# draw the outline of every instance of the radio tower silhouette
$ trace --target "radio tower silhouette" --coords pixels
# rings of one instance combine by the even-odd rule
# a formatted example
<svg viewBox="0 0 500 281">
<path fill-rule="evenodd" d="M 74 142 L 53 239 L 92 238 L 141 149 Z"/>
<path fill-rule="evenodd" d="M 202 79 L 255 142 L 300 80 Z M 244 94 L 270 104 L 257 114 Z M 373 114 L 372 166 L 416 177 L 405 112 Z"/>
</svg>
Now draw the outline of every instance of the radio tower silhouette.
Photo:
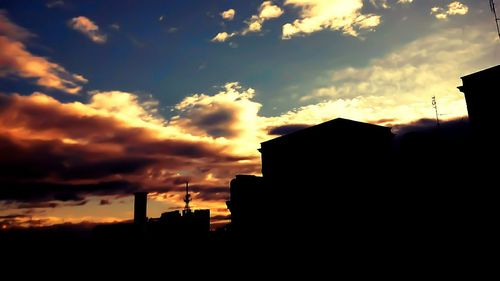
<svg viewBox="0 0 500 281">
<path fill-rule="evenodd" d="M 191 196 L 189 193 L 189 183 L 190 182 L 186 181 L 186 185 L 184 201 L 185 202 L 184 213 L 191 213 L 191 209 L 189 205 L 190 202 L 192 201 Z"/>
<path fill-rule="evenodd" d="M 436 98 L 434 95 L 432 98 L 432 105 L 435 110 L 436 118 L 436 120 L 437 128 L 440 129 L 440 123 L 438 110 Z"/>
</svg>

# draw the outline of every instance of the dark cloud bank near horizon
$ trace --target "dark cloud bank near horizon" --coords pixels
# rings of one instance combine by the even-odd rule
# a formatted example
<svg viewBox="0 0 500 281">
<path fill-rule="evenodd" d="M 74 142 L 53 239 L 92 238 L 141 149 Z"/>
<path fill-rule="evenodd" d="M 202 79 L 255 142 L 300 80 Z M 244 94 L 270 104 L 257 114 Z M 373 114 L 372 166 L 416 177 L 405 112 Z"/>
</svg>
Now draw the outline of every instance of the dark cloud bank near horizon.
<svg viewBox="0 0 500 281">
<path fill-rule="evenodd" d="M 118 155 L 111 159 L 90 160 L 85 158 L 91 155 L 78 148 L 67 146 L 61 143 L 43 142 L 27 145 L 17 143 L 5 137 L 0 137 L 0 151 L 3 156 L 0 160 L 0 177 L 2 184 L 0 191 L 0 200 L 11 202 L 25 203 L 30 202 L 43 204 L 43 202 L 85 202 L 87 196 L 119 196 L 128 195 L 143 189 L 137 182 L 122 180 L 103 180 L 87 184 L 79 184 L 43 181 L 49 176 L 65 179 L 83 179 L 108 178 L 117 174 L 132 174 L 156 161 L 154 157 L 139 157 L 127 155 Z M 393 130 L 396 134 L 395 142 L 403 142 L 415 137 L 433 140 L 429 136 L 436 132 L 436 121 L 431 119 L 421 119 L 409 124 L 393 126 Z M 442 137 L 462 140 L 469 137 L 470 132 L 469 123 L 466 118 L 441 122 L 439 133 Z M 192 185 L 192 190 L 200 193 L 201 198 L 205 200 L 221 200 L 228 197 L 228 187 L 211 187 L 200 185 Z M 271 128 L 269 134 L 280 135 L 296 131 L 308 127 L 307 125 L 300 124 Z M 164 143 L 147 143 L 141 147 L 136 147 L 137 152 L 142 149 L 146 152 L 141 155 L 147 155 L 151 152 L 161 153 Z M 147 189 L 154 192 L 183 191 L 183 181 L 178 180 L 174 177 L 170 188 L 160 189 Z M 199 154 L 188 149 L 187 154 L 191 156 Z M 79 163 L 69 168 L 68 163 Z M 101 205 L 109 204 L 108 200 Z"/>
</svg>

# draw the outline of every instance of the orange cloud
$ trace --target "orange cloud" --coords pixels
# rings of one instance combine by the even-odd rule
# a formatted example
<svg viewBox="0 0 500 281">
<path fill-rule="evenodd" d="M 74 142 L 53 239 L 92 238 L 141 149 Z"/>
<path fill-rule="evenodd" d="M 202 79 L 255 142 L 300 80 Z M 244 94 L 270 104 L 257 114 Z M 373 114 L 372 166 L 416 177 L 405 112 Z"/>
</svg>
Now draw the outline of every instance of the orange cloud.
<svg viewBox="0 0 500 281">
<path fill-rule="evenodd" d="M 34 36 L 23 28 L 16 25 L 10 21 L 5 15 L 5 13 L 0 11 L 0 77 L 18 76 L 19 77 L 35 79 L 35 83 L 40 86 L 47 88 L 60 90 L 68 93 L 75 94 L 81 90 L 80 84 L 88 82 L 83 76 L 69 73 L 61 66 L 48 60 L 48 59 L 31 54 L 27 49 L 23 41 Z"/>
<path fill-rule="evenodd" d="M 0 10 L 0 34 L 12 39 L 12 40 L 19 41 L 23 41 L 35 36 L 35 35 L 31 33 L 25 29 L 13 23 L 8 19 L 6 11 Z"/>
<path fill-rule="evenodd" d="M 88 18 L 83 16 L 77 16 L 79 17 L 72 18 L 68 23 L 70 27 L 80 32 L 85 35 L 92 41 L 95 43 L 97 43 L 101 44 L 106 42 L 107 41 L 107 37 L 105 34 L 101 33 L 98 26 L 92 21 Z"/>
<path fill-rule="evenodd" d="M 27 96 L 0 94 L 0 183 L 0 201 L 15 202 L 80 202 L 84 204 L 88 196 L 124 196 L 140 189 L 158 193 L 169 192 L 180 196 L 168 197 L 169 204 L 181 206 L 184 179 L 189 176 L 196 203 L 200 206 L 213 206 L 224 209 L 224 202 L 228 195 L 228 182 L 237 173 L 259 173 L 258 158 L 254 155 L 242 155 L 236 152 L 236 144 L 232 142 L 231 137 L 219 138 L 176 122 L 172 124 L 156 115 L 154 101 L 141 99 L 133 93 L 115 92 L 94 92 L 88 103 L 73 102 L 64 104 L 42 93 L 37 93 Z"/>
<path fill-rule="evenodd" d="M 187 96 L 174 107 L 174 116 L 168 119 L 158 115 L 158 102 L 130 93 L 118 91 L 92 92 L 88 102 L 61 102 L 43 93 L 35 93 L 29 96 L 11 95 L 0 95 L 0 200 L 20 202 L 68 202 L 79 205 L 90 196 L 122 196 L 140 189 L 153 192 L 152 199 L 170 206 L 182 206 L 183 182 L 189 176 L 196 205 L 201 208 L 207 207 L 223 210 L 229 182 L 236 174 L 259 174 L 260 168 L 259 143 L 278 135 L 338 117 L 387 124 L 399 124 L 426 117 L 433 117 L 435 113 L 430 104 L 430 95 L 437 95 L 441 112 L 446 113 L 445 119 L 466 114 L 465 101 L 456 88 L 460 75 L 489 64 L 491 55 L 495 50 L 495 33 L 470 32 L 459 41 L 453 39 L 462 31 L 454 28 L 421 38 L 369 63 L 363 67 L 348 67 L 329 72 L 331 85 L 312 91 L 304 101 L 321 100 L 275 116 L 262 116 L 259 112 L 262 105 L 254 100 L 255 90 L 244 87 L 237 82 L 227 83 L 215 94 L 200 93 Z"/>
</svg>

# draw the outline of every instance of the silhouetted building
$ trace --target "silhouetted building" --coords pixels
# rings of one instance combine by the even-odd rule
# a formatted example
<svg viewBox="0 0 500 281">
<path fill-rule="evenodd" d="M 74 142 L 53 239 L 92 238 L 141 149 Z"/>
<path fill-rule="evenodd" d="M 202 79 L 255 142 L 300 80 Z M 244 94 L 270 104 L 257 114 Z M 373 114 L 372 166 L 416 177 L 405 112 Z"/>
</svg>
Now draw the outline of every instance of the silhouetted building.
<svg viewBox="0 0 500 281">
<path fill-rule="evenodd" d="M 387 175 L 392 159 L 392 143 L 393 135 L 390 128 L 339 118 L 261 143 L 262 167 L 263 178 L 248 176 L 237 176 L 231 183 L 229 207 L 235 231 L 244 231 L 252 236 L 259 235 L 267 236 L 271 239 L 281 239 L 284 235 L 291 239 L 298 239 L 303 242 L 313 237 L 328 236 L 333 228 L 337 236 L 353 238 L 369 228 L 380 227 L 368 224 L 369 218 L 380 214 L 380 224 L 386 219 L 382 213 L 384 208 L 380 208 L 387 200 L 387 192 L 390 182 Z"/>
<path fill-rule="evenodd" d="M 175 222 L 180 220 L 182 216 L 180 211 L 178 210 L 175 211 L 165 212 L 161 214 L 160 221 L 167 223 L 170 222 Z"/>
<path fill-rule="evenodd" d="M 100 225 L 95 227 L 94 232 L 94 237 L 104 241 L 141 241 L 145 240 L 160 241 L 168 239 L 175 239 L 179 241 L 186 241 L 189 239 L 194 239 L 200 242 L 200 239 L 206 239 L 210 231 L 210 210 L 192 210 L 189 208 L 182 211 L 174 211 L 162 213 L 160 218 L 152 218 L 148 219 L 146 215 L 147 207 L 147 192 L 139 192 L 134 194 L 134 223 L 123 223 Z"/>
<path fill-rule="evenodd" d="M 500 101 L 499 89 L 500 85 L 500 65 L 493 67 L 462 77 L 463 85 L 457 88 L 464 93 L 467 104 L 468 113 L 470 122 L 475 134 L 476 134 L 481 138 L 493 138 L 492 129 L 493 128 L 497 127 L 500 122 L 500 118 L 497 112 Z"/>
<path fill-rule="evenodd" d="M 415 250 L 431 246 L 435 248 L 446 239 L 449 246 L 473 234 L 475 226 L 484 230 L 487 213 L 484 209 L 481 189 L 493 181 L 494 166 L 480 159 L 490 152 L 498 153 L 498 145 L 494 130 L 498 123 L 496 109 L 500 101 L 500 96 L 496 94 L 500 79 L 500 65 L 463 77 L 463 86 L 458 88 L 465 93 L 472 133 L 467 118 L 436 127 L 430 126 L 394 137 L 391 128 L 353 121 L 339 118 L 261 143 L 262 171 L 263 177 L 237 176 L 231 183 L 229 207 L 234 225 L 233 230 L 242 234 L 265 234 L 274 241 L 280 241 L 283 236 L 305 246 L 310 243 L 323 246 L 335 241 L 337 250 L 343 247 L 347 251 L 354 249 L 383 245 L 384 249 L 394 251 L 400 248 Z"/>
<path fill-rule="evenodd" d="M 182 215 L 180 211 L 174 211 L 162 213 L 159 222 L 163 223 L 169 229 L 172 231 L 176 231 L 180 233 L 208 233 L 210 230 L 210 210 L 206 209 L 204 210 L 196 210 L 188 212 L 182 211 Z"/>
<path fill-rule="evenodd" d="M 232 231 L 241 232 L 250 231 L 253 229 L 257 229 L 262 227 L 262 220 L 266 215 L 267 210 L 257 203 L 266 200 L 267 196 L 267 192 L 263 184 L 263 178 L 251 175 L 237 175 L 235 179 L 231 180 L 230 185 L 230 200 L 226 202 L 227 206 L 231 213 L 231 221 L 230 228 Z"/>
<path fill-rule="evenodd" d="M 162 213 L 160 218 L 150 219 L 148 223 L 148 231 L 149 235 L 153 240 L 170 239 L 193 239 L 206 238 L 210 231 L 210 210 L 196 210 L 188 212 L 173 211 Z"/>
<path fill-rule="evenodd" d="M 380 162 L 390 157 L 391 151 L 393 134 L 391 132 L 391 128 L 339 118 L 330 121 L 282 136 L 262 143 L 260 149 L 262 160 L 262 173 L 265 180 L 271 183 L 273 188 L 297 183 L 310 185 L 315 182 L 328 183 L 333 184 L 353 172 L 362 172 L 374 175 L 381 167 Z M 352 183 L 355 177 L 349 181 Z"/>
<path fill-rule="evenodd" d="M 136 192 L 138 193 L 134 193 L 134 223 L 138 225 L 144 225 L 147 221 L 147 192 Z"/>
</svg>

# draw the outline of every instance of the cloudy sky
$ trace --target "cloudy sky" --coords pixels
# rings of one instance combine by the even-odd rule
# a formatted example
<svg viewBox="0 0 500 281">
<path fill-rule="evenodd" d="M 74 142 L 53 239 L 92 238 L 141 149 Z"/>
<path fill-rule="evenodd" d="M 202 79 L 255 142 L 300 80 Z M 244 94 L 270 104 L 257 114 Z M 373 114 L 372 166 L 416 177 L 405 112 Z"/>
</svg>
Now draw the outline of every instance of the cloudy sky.
<svg viewBox="0 0 500 281">
<path fill-rule="evenodd" d="M 457 87 L 462 76 L 500 63 L 500 42 L 487 0 L 275 0 L 147 0 L 86 0 L 0 0 L 0 223 L 3 227 L 88 222 L 122 221 L 132 218 L 132 191 L 150 190 L 149 216 L 159 216 L 161 212 L 181 208 L 183 183 L 189 178 L 193 191 L 194 207 L 211 209 L 215 221 L 225 218 L 229 181 L 236 174 L 260 174 L 258 146 L 282 128 L 315 124 L 338 117 L 386 125 L 405 124 L 421 118 L 434 117 L 431 97 L 436 96 L 442 119 L 450 119 L 467 115 L 465 102 Z"/>
</svg>

